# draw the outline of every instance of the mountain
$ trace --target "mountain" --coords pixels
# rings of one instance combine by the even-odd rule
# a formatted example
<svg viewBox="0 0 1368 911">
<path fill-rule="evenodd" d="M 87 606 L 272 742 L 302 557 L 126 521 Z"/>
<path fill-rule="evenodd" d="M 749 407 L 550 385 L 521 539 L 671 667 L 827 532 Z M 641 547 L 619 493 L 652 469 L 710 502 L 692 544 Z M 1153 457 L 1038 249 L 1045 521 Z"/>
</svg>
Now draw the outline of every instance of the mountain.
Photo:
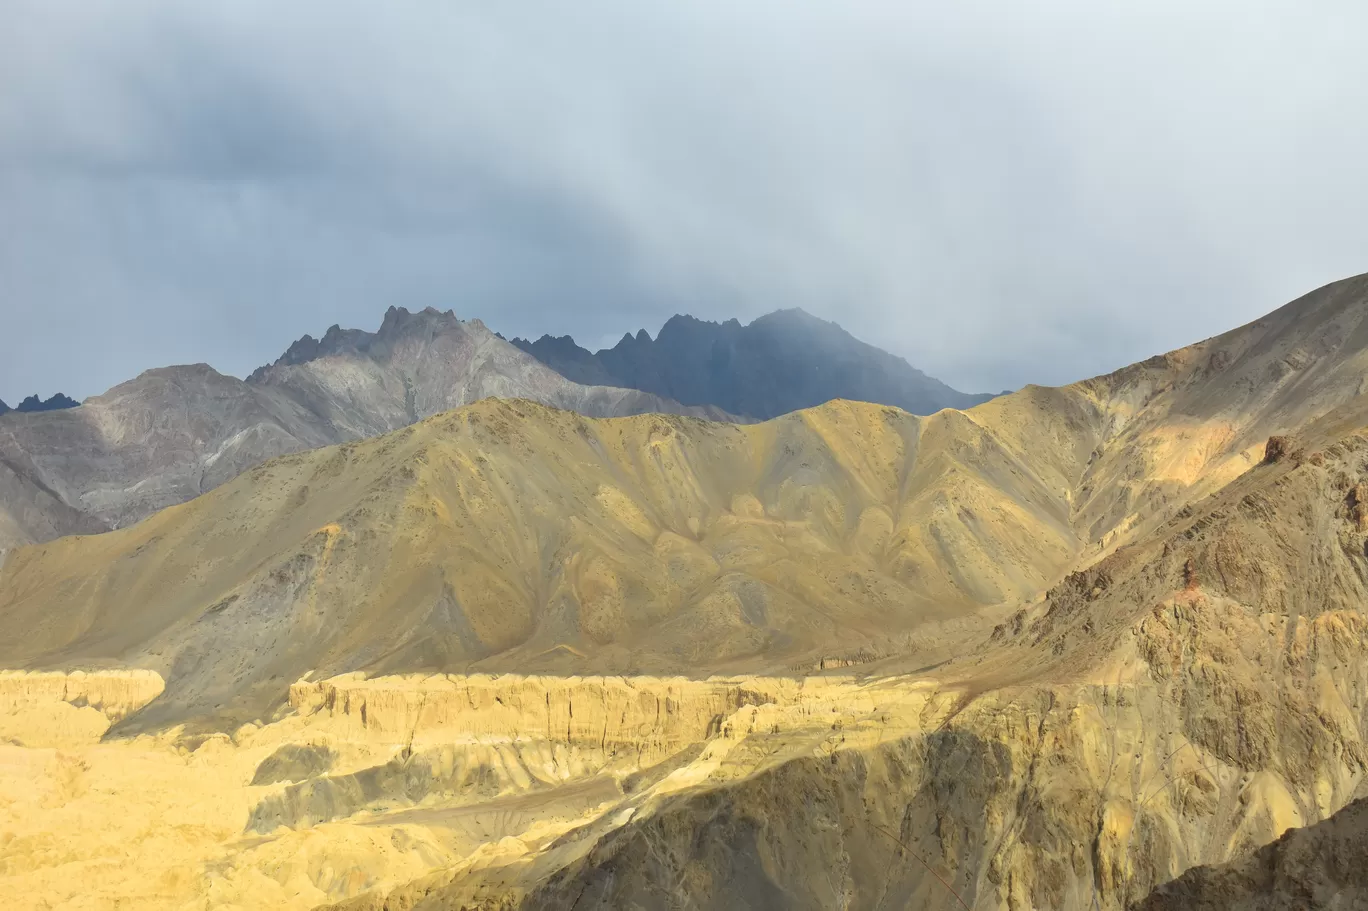
<svg viewBox="0 0 1368 911">
<path fill-rule="evenodd" d="M 12 410 L 22 413 L 27 413 L 58 410 L 78 407 L 80 403 L 59 392 L 46 400 L 40 400 L 36 394 L 28 396 L 17 406 Z M 0 413 L 10 409 L 6 408 L 0 409 Z"/>
<path fill-rule="evenodd" d="M 179 477 L 183 486 L 160 491 L 143 481 L 135 498 L 93 497 L 111 521 L 213 488 L 212 493 L 111 535 L 61 541 L 11 554 L 0 593 L 0 613 L 29 632 L 0 649 L 0 659 L 27 664 L 133 657 L 168 675 L 168 700 L 192 666 L 194 680 L 220 679 L 217 660 L 235 663 L 234 687 L 310 670 L 436 670 L 761 671 L 851 654 L 894 650 L 899 636 L 990 607 L 1029 603 L 1068 570 L 1151 533 L 1197 499 L 1217 492 L 1260 462 L 1267 442 L 1357 399 L 1368 363 L 1368 279 L 1329 287 L 1242 329 L 1102 377 L 1057 389 L 1030 387 L 967 411 L 916 417 L 886 406 L 840 401 L 751 426 L 651 414 L 606 422 L 528 402 L 490 401 L 408 425 L 413 417 L 468 394 L 453 369 L 507 381 L 511 367 L 488 371 L 433 348 L 477 339 L 510 359 L 518 353 L 444 314 L 391 315 L 374 339 L 331 331 L 323 351 L 285 357 L 244 384 L 201 368 L 196 388 L 155 374 L 62 416 L 104 415 L 135 407 L 173 415 L 178 407 L 250 430 L 210 456 L 185 458 L 179 475 L 152 461 L 156 452 L 184 449 L 184 434 L 162 442 L 155 424 L 129 449 L 124 477 Z M 312 449 L 240 474 L 272 450 L 305 449 L 334 432 L 365 438 L 388 425 L 405 428 L 338 448 Z M 286 640 L 308 645 L 285 660 L 256 639 L 282 635 L 247 620 L 264 613 L 292 626 Z M 202 667 L 179 653 L 212 656 Z M 224 431 L 191 427 L 200 439 Z"/>
<path fill-rule="evenodd" d="M 1362 861 L 1368 853 L 1368 798 L 1360 798 L 1321 822 L 1305 828 L 1291 829 L 1276 841 L 1227 864 L 1195 867 L 1171 882 L 1161 886 L 1135 906 L 1136 911 L 1202 911 L 1206 909 L 1229 909 L 1233 911 L 1288 911 L 1360 907 L 1368 897 L 1368 869 Z"/>
<path fill-rule="evenodd" d="M 11 410 L 9 406 L 0 399 L 0 416 Z"/>
<path fill-rule="evenodd" d="M 773 312 L 744 326 L 734 319 L 719 324 L 679 315 L 670 318 L 654 341 L 644 330 L 624 336 L 616 346 L 593 354 L 575 344 L 572 338 L 544 336 L 534 342 L 515 337 L 512 343 L 575 382 L 634 387 L 688 404 L 709 404 L 735 414 L 765 419 L 840 398 L 895 406 L 915 414 L 930 414 L 945 408 L 967 409 L 993 396 L 963 394 L 911 367 L 906 361 L 858 340 L 836 324 L 812 316 L 797 308 Z"/>
<path fill-rule="evenodd" d="M 321 341 L 304 336 L 273 364 L 259 369 L 245 382 L 202 364 L 154 369 L 87 401 L 83 407 L 54 411 L 15 409 L 0 429 L 0 485 L 0 549 L 66 534 L 118 528 L 207 491 L 271 456 L 384 433 L 430 415 L 488 396 L 521 397 L 598 416 L 652 412 L 681 412 L 723 419 L 730 417 L 714 408 L 686 407 L 640 391 L 573 384 L 498 338 L 477 320 L 466 322 L 432 309 L 416 313 L 391 307 L 377 333 L 331 328 Z"/>
<path fill-rule="evenodd" d="M 82 901 L 80 869 L 99 868 L 102 898 L 135 906 L 574 909 L 744 908 L 1127 909 L 1196 868 L 1229 865 L 1263 876 L 1274 839 L 1332 818 L 1361 795 L 1368 750 L 1368 275 L 1326 286 L 1243 328 L 1061 389 L 1030 386 L 970 409 L 917 417 L 889 406 L 840 400 L 752 425 L 659 414 L 597 419 L 526 401 L 482 400 L 372 438 L 278 457 L 133 526 L 11 550 L 0 575 L 0 648 L 0 746 L 7 887 L 18 905 Z"/>
</svg>

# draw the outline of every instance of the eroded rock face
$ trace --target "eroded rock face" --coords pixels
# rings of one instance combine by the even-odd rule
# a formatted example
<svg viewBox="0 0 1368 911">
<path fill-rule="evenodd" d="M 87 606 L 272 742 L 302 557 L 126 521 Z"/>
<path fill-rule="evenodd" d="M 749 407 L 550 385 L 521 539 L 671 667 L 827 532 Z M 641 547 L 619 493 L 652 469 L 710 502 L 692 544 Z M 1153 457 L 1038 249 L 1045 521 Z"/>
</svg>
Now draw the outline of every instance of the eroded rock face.
<svg viewBox="0 0 1368 911">
<path fill-rule="evenodd" d="M 330 770 L 337 758 L 335 751 L 325 745 L 313 744 L 285 744 L 268 757 L 257 767 L 251 782 L 254 787 L 285 782 L 305 781 L 319 776 Z"/>
<path fill-rule="evenodd" d="M 153 671 L 130 669 L 59 672 L 0 671 L 0 712 L 11 712 L 24 705 L 61 702 L 79 707 L 88 706 L 101 712 L 112 721 L 117 721 L 146 706 L 164 690 L 164 680 Z"/>
<path fill-rule="evenodd" d="M 80 745 L 98 740 L 111 726 L 151 703 L 164 689 L 163 679 L 152 671 L 128 669 L 60 672 L 0 671 L 0 739 L 34 747 Z"/>
<path fill-rule="evenodd" d="M 1323 821 L 1309 827 L 1290 830 L 1276 841 L 1226 864 L 1193 868 L 1174 880 L 1159 887 L 1132 907 L 1137 911 L 1330 911 L 1368 906 L 1368 820 L 1368 800 L 1359 799 Z"/>
<path fill-rule="evenodd" d="M 511 741 L 540 740 L 571 746 L 591 746 L 607 751 L 629 750 L 648 762 L 658 761 L 687 744 L 702 741 L 720 730 L 724 721 L 743 706 L 828 701 L 841 691 L 859 692 L 850 684 L 829 678 L 800 679 L 759 677 L 728 680 L 642 677 L 561 677 L 506 675 L 449 675 L 365 678 L 361 674 L 315 682 L 301 681 L 290 687 L 290 705 L 302 712 L 322 712 L 361 735 L 411 744 L 435 743 L 472 737 L 499 738 Z"/>
</svg>

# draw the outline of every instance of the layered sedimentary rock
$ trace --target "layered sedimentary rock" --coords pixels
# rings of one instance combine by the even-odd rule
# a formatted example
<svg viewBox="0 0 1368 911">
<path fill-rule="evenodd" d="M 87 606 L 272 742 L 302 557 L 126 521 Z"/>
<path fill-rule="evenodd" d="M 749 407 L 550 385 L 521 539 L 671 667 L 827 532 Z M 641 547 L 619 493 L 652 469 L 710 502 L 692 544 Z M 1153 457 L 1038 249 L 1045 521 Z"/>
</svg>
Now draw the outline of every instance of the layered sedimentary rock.
<svg viewBox="0 0 1368 911">
<path fill-rule="evenodd" d="M 163 692 L 164 682 L 158 674 L 147 670 L 130 669 L 124 670 L 53 672 L 0 671 L 0 712 L 12 711 L 18 707 L 38 703 L 63 702 L 79 706 L 88 706 L 99 711 L 113 721 L 120 720 L 145 706 Z"/>
<path fill-rule="evenodd" d="M 720 731 L 724 722 L 742 707 L 773 705 L 793 707 L 839 703 L 847 710 L 868 696 L 849 679 L 764 677 L 691 679 L 636 676 L 578 677 L 503 675 L 445 675 L 366 678 L 360 674 L 314 682 L 300 681 L 290 687 L 289 705 L 303 713 L 321 712 L 358 736 L 412 744 L 439 743 L 470 738 L 490 738 L 512 741 L 541 740 L 571 746 L 591 746 L 610 751 L 631 750 L 643 761 L 658 761 L 685 745 L 700 742 Z"/>
<path fill-rule="evenodd" d="M 143 670 L 114 670 L 82 671 L 69 672 L 0 671 L 0 739 L 32 747 L 78 747 L 98 741 L 114 724 L 141 709 L 160 695 L 164 687 L 162 678 L 154 672 Z"/>
</svg>

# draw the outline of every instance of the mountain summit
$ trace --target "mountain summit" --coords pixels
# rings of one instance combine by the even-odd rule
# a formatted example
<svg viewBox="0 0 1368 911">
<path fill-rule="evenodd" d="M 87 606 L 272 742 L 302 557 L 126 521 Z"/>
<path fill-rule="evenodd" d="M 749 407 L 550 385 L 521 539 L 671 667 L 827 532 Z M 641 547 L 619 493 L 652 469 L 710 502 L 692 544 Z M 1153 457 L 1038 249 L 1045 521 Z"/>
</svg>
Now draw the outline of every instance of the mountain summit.
<svg viewBox="0 0 1368 911">
<path fill-rule="evenodd" d="M 44 401 L 36 394 L 28 396 L 22 400 L 18 406 L 11 408 L 0 399 L 0 415 L 10 412 L 27 413 L 61 410 L 79 407 L 81 403 L 59 392 Z"/>
<path fill-rule="evenodd" d="M 726 421 L 730 416 L 715 408 L 685 406 L 638 390 L 581 385 L 568 380 L 495 335 L 478 320 L 465 321 L 431 308 L 414 313 L 391 307 L 376 333 L 333 326 L 318 341 L 306 334 L 272 364 L 258 369 L 245 381 L 222 374 L 205 364 L 153 368 L 74 409 L 52 399 L 59 411 L 19 407 L 5 417 L 6 433 L 0 441 L 0 549 L 63 535 L 118 528 L 207 491 L 272 456 L 378 435 L 486 397 L 522 398 L 588 415 L 604 417 L 653 412 L 676 412 Z"/>
<path fill-rule="evenodd" d="M 993 397 L 986 394 L 964 394 L 914 368 L 903 359 L 861 341 L 836 324 L 813 316 L 800 309 L 784 309 L 762 316 L 745 326 L 733 319 L 718 323 L 678 314 L 665 323 L 655 340 L 644 330 L 624 336 L 615 347 L 592 353 L 576 344 L 572 338 L 544 336 L 534 342 L 515 337 L 512 343 L 575 382 L 632 387 L 689 404 L 709 404 L 735 414 L 763 420 L 839 398 L 896 406 L 915 414 L 931 414 L 945 407 L 966 409 Z"/>
</svg>

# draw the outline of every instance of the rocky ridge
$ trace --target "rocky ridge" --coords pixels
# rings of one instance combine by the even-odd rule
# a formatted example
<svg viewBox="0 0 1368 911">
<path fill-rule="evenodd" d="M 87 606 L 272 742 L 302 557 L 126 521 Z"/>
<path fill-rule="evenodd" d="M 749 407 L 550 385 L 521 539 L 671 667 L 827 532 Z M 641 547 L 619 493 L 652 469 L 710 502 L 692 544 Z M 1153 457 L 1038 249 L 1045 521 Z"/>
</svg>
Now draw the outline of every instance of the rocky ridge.
<svg viewBox="0 0 1368 911">
<path fill-rule="evenodd" d="M 961 393 L 910 366 L 906 361 L 854 338 L 837 324 L 816 318 L 797 308 L 773 312 L 745 325 L 734 319 L 719 324 L 681 315 L 670 318 L 654 340 L 645 330 L 625 335 L 615 347 L 590 354 L 570 337 L 543 336 L 534 342 L 515 337 L 512 343 L 575 382 L 633 387 L 689 404 L 710 404 L 732 413 L 763 420 L 840 398 L 895 406 L 915 414 L 931 414 L 944 408 L 967 409 L 993 396 Z"/>
<path fill-rule="evenodd" d="M 37 394 L 26 397 L 12 410 L 18 413 L 29 413 L 59 410 L 79 407 L 80 403 L 62 393 L 58 392 L 46 400 L 41 400 Z M 0 415 L 10 410 L 7 405 L 0 408 Z M 0 407 L 4 403 L 0 402 Z"/>
<path fill-rule="evenodd" d="M 274 364 L 256 371 L 246 383 L 202 364 L 154 369 L 68 410 L 25 413 L 24 406 L 8 414 L 0 430 L 0 552 L 16 545 L 123 527 L 165 507 L 191 499 L 275 455 L 376 435 L 487 396 L 521 397 L 595 416 L 679 411 L 714 418 L 728 417 L 716 409 L 683 406 L 636 390 L 575 385 L 499 339 L 477 320 L 467 322 L 431 309 L 417 313 L 391 307 L 377 333 L 332 329 L 322 340 L 300 339 Z"/>
<path fill-rule="evenodd" d="M 1305 828 L 1290 830 L 1276 841 L 1234 861 L 1213 867 L 1194 867 L 1176 879 L 1160 887 L 1135 906 L 1136 911 L 1297 911 L 1309 908 L 1356 909 L 1368 903 L 1368 869 L 1362 861 L 1368 850 L 1368 799 L 1360 798 L 1325 820 Z"/>
</svg>

